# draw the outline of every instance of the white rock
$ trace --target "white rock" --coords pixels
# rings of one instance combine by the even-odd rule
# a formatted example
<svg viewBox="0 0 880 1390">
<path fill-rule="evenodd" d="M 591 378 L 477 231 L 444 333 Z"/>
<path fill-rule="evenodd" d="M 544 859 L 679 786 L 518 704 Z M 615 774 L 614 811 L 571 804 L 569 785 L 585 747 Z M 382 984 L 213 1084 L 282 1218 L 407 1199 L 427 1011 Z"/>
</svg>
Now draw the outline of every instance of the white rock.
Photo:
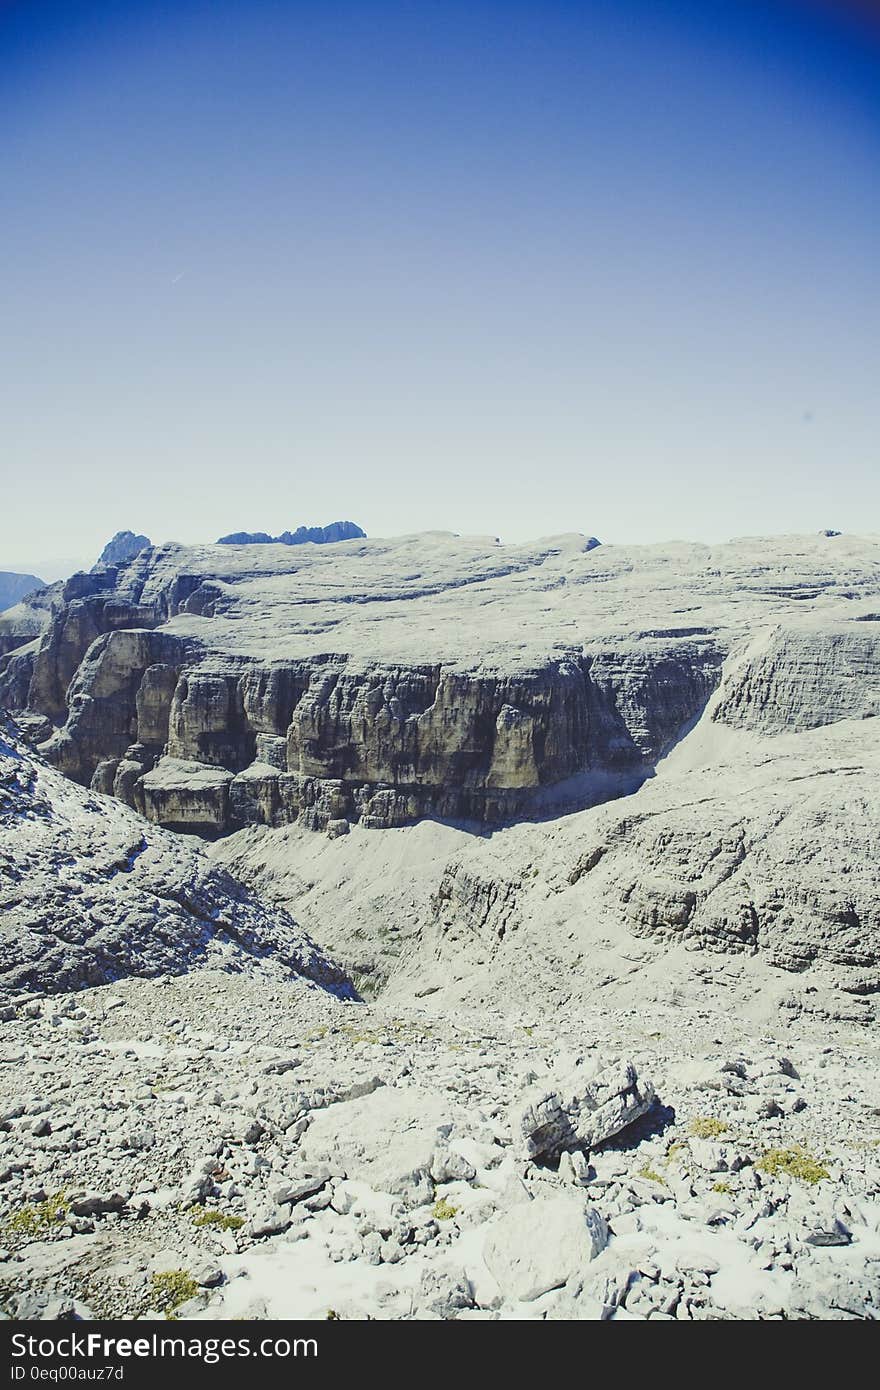
<svg viewBox="0 0 880 1390">
<path fill-rule="evenodd" d="M 541 1198 L 505 1213 L 490 1226 L 483 1249 L 484 1262 L 505 1295 L 516 1300 L 529 1301 L 552 1289 L 560 1287 L 573 1277 L 603 1249 L 608 1239 L 608 1226 L 597 1210 L 575 1197 L 561 1196 Z"/>
</svg>

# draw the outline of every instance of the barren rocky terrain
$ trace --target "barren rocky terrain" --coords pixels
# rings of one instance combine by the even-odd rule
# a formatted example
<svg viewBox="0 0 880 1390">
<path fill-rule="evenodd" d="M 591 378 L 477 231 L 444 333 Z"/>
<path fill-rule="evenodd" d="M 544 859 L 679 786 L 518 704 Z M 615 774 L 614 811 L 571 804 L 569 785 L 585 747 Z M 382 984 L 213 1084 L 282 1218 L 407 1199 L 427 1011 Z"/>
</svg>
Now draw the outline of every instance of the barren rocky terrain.
<svg viewBox="0 0 880 1390">
<path fill-rule="evenodd" d="M 880 540 L 842 536 L 755 539 L 718 546 L 606 547 L 574 535 L 520 547 L 432 534 L 393 541 L 154 547 L 48 590 L 50 606 L 25 615 L 40 632 L 0 661 L 0 700 L 11 712 L 0 730 L 0 1291 L 7 1316 L 584 1319 L 876 1318 L 880 1309 L 880 1102 L 876 1001 L 880 988 Z"/>
</svg>

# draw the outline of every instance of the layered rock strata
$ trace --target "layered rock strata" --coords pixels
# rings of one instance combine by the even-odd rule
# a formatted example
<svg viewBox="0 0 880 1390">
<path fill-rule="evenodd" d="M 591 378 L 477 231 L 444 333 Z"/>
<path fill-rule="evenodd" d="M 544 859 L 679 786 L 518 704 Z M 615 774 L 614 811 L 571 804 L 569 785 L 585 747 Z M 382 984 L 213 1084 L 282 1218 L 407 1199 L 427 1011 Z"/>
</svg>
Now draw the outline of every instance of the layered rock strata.
<svg viewBox="0 0 880 1390">
<path fill-rule="evenodd" d="M 114 795 L 163 825 L 214 835 L 251 824 L 278 825 L 297 820 L 338 834 L 353 820 L 372 828 L 399 825 L 423 816 L 494 823 L 555 808 L 588 804 L 636 788 L 695 721 L 727 672 L 716 718 L 734 725 L 759 721 L 771 732 L 875 709 L 878 665 L 874 607 L 880 587 L 880 545 L 847 537 L 735 543 L 725 547 L 597 548 L 583 537 L 561 537 L 526 547 L 431 534 L 388 542 L 351 540 L 328 549 L 314 545 L 154 546 L 123 566 L 67 580 L 54 597 L 51 623 L 39 643 L 4 659 L 0 699 L 53 721 L 44 754 L 67 775 Z"/>
</svg>

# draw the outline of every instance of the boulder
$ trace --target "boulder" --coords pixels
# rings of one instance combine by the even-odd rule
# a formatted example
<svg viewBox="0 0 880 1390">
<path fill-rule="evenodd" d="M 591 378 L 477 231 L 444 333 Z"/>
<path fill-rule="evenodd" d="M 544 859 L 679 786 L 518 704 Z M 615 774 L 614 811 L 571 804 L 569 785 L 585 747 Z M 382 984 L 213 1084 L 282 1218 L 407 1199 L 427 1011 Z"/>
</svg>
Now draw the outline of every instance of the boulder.
<svg viewBox="0 0 880 1390">
<path fill-rule="evenodd" d="M 315 1114 L 302 1141 L 300 1153 L 303 1161 L 313 1164 L 325 1163 L 351 1180 L 367 1182 L 374 1190 L 390 1193 L 413 1207 L 432 1200 L 434 1187 L 431 1172 L 436 1150 L 449 1133 L 450 1101 L 445 1095 L 417 1087 L 383 1087 L 366 1096 L 333 1104 Z"/>
<path fill-rule="evenodd" d="M 582 1272 L 607 1244 L 609 1228 L 600 1213 L 576 1196 L 562 1195 L 536 1199 L 531 1203 L 519 1205 L 502 1215 L 489 1230 L 483 1250 L 483 1260 L 505 1297 L 529 1302 L 552 1289 L 560 1287 Z"/>
<path fill-rule="evenodd" d="M 526 1159 L 547 1161 L 554 1160 L 566 1151 L 592 1149 L 612 1138 L 646 1113 L 657 1099 L 650 1081 L 640 1081 L 633 1064 L 628 1061 L 618 1061 L 602 1069 L 581 1063 L 557 1082 L 546 1086 L 533 1088 L 515 1104 L 512 1117 L 514 1137 Z"/>
</svg>

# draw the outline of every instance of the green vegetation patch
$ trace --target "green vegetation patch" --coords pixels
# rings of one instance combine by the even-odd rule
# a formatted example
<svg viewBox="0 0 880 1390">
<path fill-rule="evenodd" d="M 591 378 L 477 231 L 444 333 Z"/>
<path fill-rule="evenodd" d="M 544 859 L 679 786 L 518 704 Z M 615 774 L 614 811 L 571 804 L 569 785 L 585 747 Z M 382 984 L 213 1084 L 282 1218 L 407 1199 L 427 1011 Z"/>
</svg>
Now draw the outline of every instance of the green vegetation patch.
<svg viewBox="0 0 880 1390">
<path fill-rule="evenodd" d="M 778 1148 L 768 1150 L 755 1165 L 758 1170 L 772 1176 L 783 1174 L 813 1184 L 829 1177 L 829 1171 L 824 1165 L 799 1146 L 786 1149 Z"/>
<path fill-rule="evenodd" d="M 152 1275 L 150 1283 L 152 1300 L 157 1308 L 165 1312 L 167 1318 L 173 1319 L 176 1314 L 176 1309 L 194 1297 L 199 1293 L 199 1286 L 187 1271 L 180 1269 L 159 1272 Z"/>
<path fill-rule="evenodd" d="M 729 1125 L 723 1121 L 711 1116 L 702 1116 L 694 1119 L 689 1126 L 689 1132 L 692 1137 L 700 1139 L 709 1140 L 717 1138 L 729 1131 Z"/>
<path fill-rule="evenodd" d="M 193 1224 L 198 1227 L 209 1227 L 222 1230 L 238 1230 L 244 1223 L 243 1216 L 223 1213 L 216 1209 L 197 1209 L 193 1216 Z"/>
<path fill-rule="evenodd" d="M 666 1181 L 662 1175 L 647 1165 L 638 1170 L 637 1176 L 650 1181 L 666 1186 Z"/>
<path fill-rule="evenodd" d="M 457 1209 L 448 1202 L 444 1197 L 436 1201 L 432 1209 L 432 1215 L 437 1221 L 451 1220 L 457 1213 Z"/>
<path fill-rule="evenodd" d="M 67 1210 L 68 1199 L 65 1192 L 61 1191 L 47 1196 L 43 1202 L 24 1206 L 11 1214 L 5 1222 L 5 1229 L 10 1235 L 37 1236 L 47 1231 L 64 1220 Z"/>
</svg>

